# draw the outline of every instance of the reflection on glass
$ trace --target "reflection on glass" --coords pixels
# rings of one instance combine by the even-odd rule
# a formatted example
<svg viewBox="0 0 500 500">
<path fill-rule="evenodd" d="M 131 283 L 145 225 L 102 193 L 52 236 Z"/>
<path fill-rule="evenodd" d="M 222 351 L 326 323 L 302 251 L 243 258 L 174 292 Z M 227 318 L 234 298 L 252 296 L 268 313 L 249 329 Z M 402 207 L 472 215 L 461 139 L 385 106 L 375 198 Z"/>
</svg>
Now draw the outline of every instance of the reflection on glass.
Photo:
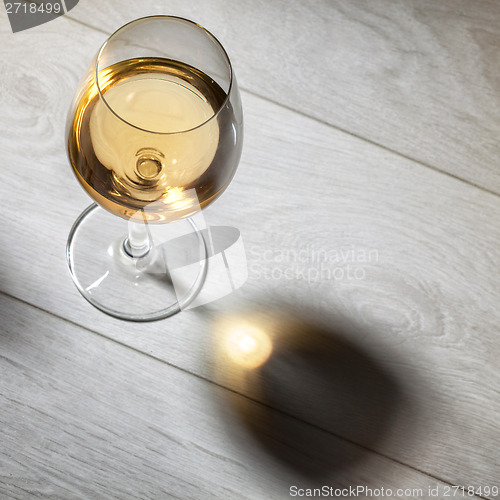
<svg viewBox="0 0 500 500">
<path fill-rule="evenodd" d="M 79 217 L 70 234 L 67 250 L 68 264 L 76 285 L 86 299 L 104 312 L 123 319 L 143 321 L 166 317 L 187 306 L 197 294 L 206 274 L 206 245 L 192 217 L 216 199 L 226 189 L 235 173 L 241 153 L 243 125 L 240 97 L 230 61 L 223 47 L 207 30 L 190 20 L 169 16 L 153 16 L 136 20 L 120 28 L 104 43 L 77 89 L 67 120 L 66 137 L 68 157 L 77 179 L 85 191 L 100 207 L 89 208 Z M 179 255 L 198 253 L 198 264 L 185 279 L 187 292 L 179 298 L 169 283 L 171 278 L 167 271 L 159 277 L 158 268 L 168 269 L 167 260 L 179 260 L 168 248 L 160 250 L 154 248 L 149 224 L 183 225 L 182 234 L 194 234 Z M 155 269 L 148 268 L 148 263 L 155 263 Z"/>
</svg>

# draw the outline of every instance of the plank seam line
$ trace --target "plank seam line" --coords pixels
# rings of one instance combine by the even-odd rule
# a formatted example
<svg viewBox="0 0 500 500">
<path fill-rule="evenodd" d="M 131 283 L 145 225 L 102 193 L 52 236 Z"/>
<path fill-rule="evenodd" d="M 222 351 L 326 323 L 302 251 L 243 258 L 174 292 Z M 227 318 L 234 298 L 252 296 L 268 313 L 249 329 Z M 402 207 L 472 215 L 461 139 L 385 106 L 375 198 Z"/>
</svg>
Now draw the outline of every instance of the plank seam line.
<svg viewBox="0 0 500 500">
<path fill-rule="evenodd" d="M 79 324 L 72 320 L 63 317 L 57 314 L 4 291 L 0 290 L 0 294 L 37 310 L 78 328 L 86 331 L 108 341 L 139 354 L 171 367 L 196 378 L 260 405 L 303 424 L 330 435 L 335 438 L 367 451 L 394 463 L 419 473 L 425 476 L 450 486 L 456 486 L 446 480 L 416 467 L 405 463 L 351 440 L 339 435 L 284 411 L 276 408 L 216 382 L 205 377 L 173 364 L 172 363 L 117 340 L 109 337 L 99 332 Z M 468 498 L 478 498 L 484 500 L 489 500 L 489 498 L 475 495 Z"/>
<path fill-rule="evenodd" d="M 324 125 L 362 141 L 372 145 L 410 161 L 418 164 L 424 167 L 481 190 L 497 197 L 500 197 L 500 193 L 494 191 L 475 183 L 462 178 L 423 161 L 411 157 L 403 153 L 368 138 L 362 136 L 336 125 L 330 123 L 326 121 L 291 107 L 285 104 L 259 94 L 244 87 L 239 86 L 240 90 L 268 102 Z M 66 15 L 67 19 L 86 27 L 109 36 L 111 34 L 105 30 L 98 28 L 70 16 Z"/>
<path fill-rule="evenodd" d="M 479 189 L 496 197 L 500 197 L 500 193 L 494 191 L 446 171 L 440 169 L 426 162 L 411 157 L 403 153 L 375 141 L 333 124 L 321 119 L 308 114 L 300 110 L 295 109 L 287 105 L 266 97 L 264 97 L 253 91 L 240 87 L 240 89 L 249 94 L 281 107 L 287 110 L 331 128 L 350 136 L 402 158 L 422 166 L 435 172 L 442 174 L 460 182 L 473 187 Z"/>
</svg>

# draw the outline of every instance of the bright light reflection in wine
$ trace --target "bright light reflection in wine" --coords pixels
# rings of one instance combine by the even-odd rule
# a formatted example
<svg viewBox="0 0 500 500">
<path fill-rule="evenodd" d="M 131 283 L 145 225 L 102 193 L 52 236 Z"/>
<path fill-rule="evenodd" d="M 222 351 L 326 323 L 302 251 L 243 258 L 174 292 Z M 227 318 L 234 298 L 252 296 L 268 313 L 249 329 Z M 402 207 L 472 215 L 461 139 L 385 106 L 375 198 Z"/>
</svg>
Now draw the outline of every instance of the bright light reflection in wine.
<svg viewBox="0 0 500 500">
<path fill-rule="evenodd" d="M 82 185 L 98 204 L 115 214 L 126 219 L 139 217 L 134 215 L 144 209 L 149 213 L 144 218 L 150 223 L 164 223 L 190 216 L 213 201 L 226 187 L 233 176 L 241 145 L 237 134 L 242 132 L 230 102 L 226 102 L 227 94 L 212 78 L 195 68 L 178 61 L 160 58 L 138 58 L 119 62 L 99 72 L 100 95 L 94 77 L 86 81 L 74 104 L 74 116 L 68 128 L 68 153 L 76 175 Z M 197 197 L 182 197 L 182 191 L 196 190 Z"/>
</svg>

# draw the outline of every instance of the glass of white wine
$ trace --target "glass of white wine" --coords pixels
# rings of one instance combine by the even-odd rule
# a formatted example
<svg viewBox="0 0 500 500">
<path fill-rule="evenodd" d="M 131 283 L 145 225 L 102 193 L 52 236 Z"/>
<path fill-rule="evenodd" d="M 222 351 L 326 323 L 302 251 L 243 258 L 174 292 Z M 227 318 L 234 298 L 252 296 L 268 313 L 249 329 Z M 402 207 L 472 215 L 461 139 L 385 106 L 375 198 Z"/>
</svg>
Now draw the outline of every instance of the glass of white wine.
<svg viewBox="0 0 500 500">
<path fill-rule="evenodd" d="M 165 318 L 179 311 L 197 296 L 206 274 L 207 246 L 202 233 L 192 217 L 218 197 L 227 187 L 235 172 L 241 155 L 243 124 L 240 96 L 227 53 L 215 37 L 198 24 L 182 18 L 169 16 L 152 16 L 130 22 L 113 33 L 100 49 L 79 86 L 68 116 L 66 131 L 68 156 L 78 181 L 95 202 L 82 213 L 71 230 L 67 246 L 67 259 L 72 277 L 78 289 L 89 302 L 104 312 L 121 319 L 144 321 Z M 182 268 L 184 283 L 181 294 L 171 283 L 172 262 L 190 263 Z M 152 235 L 159 225 L 167 226 L 175 237 L 161 237 L 165 244 L 155 245 Z"/>
</svg>

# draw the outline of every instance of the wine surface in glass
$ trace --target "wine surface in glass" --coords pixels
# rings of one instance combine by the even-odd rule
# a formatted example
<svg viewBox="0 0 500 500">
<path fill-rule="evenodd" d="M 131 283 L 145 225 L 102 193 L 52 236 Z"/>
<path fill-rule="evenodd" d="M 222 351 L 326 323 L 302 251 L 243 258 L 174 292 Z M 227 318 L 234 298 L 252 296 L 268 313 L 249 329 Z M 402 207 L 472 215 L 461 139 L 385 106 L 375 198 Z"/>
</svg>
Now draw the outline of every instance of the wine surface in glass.
<svg viewBox="0 0 500 500">
<path fill-rule="evenodd" d="M 191 215 L 208 204 L 221 194 L 231 180 L 241 152 L 240 130 L 227 95 L 214 80 L 196 68 L 177 61 L 161 58 L 137 58 L 114 64 L 99 73 L 100 94 L 94 77 L 88 79 L 76 99 L 67 133 L 69 158 L 79 181 L 92 198 L 109 211 L 124 218 L 131 218 L 139 209 L 150 222 L 167 222 Z"/>
</svg>

